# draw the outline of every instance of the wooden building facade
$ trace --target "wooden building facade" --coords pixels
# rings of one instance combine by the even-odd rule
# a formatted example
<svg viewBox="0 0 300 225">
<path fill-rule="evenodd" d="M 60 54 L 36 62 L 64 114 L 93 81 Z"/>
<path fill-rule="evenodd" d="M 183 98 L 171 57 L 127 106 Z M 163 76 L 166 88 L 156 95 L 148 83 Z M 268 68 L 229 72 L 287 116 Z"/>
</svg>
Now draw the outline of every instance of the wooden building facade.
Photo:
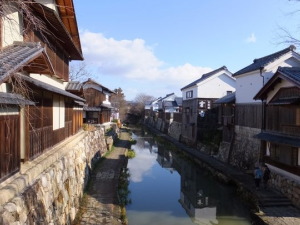
<svg viewBox="0 0 300 225">
<path fill-rule="evenodd" d="M 279 67 L 278 71 L 275 74 L 263 88 L 258 93 L 255 97 L 255 99 L 260 99 L 265 101 L 265 114 L 264 127 L 261 133 L 255 136 L 262 141 L 262 149 L 263 161 L 271 166 L 276 167 L 278 171 L 285 171 L 300 176 L 300 68 L 298 67 L 291 68 L 285 67 Z"/>
<path fill-rule="evenodd" d="M 74 60 L 83 60 L 82 55 L 73 1 L 50 1 L 46 4 L 42 1 L 37 0 L 36 2 L 23 2 L 35 18 L 42 22 L 43 30 L 30 23 L 24 12 L 13 5 L 7 5 L 6 9 L 12 7 L 1 20 L 0 31 L 0 58 L 2 65 L 0 69 L 0 167 L 0 182 L 19 171 L 22 162 L 34 159 L 56 144 L 79 131 L 82 126 L 82 112 L 84 99 L 66 91 L 64 86 L 69 80 L 69 61 Z"/>
</svg>

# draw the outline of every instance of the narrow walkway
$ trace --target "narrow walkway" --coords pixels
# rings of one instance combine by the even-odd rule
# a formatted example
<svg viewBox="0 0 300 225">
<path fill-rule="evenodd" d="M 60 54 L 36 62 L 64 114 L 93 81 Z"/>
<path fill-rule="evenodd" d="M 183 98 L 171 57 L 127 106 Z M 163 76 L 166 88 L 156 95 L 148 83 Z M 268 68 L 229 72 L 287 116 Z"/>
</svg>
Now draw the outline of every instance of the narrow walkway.
<svg viewBox="0 0 300 225">
<path fill-rule="evenodd" d="M 147 126 L 151 131 L 157 135 L 162 137 L 166 140 L 174 144 L 179 148 L 191 156 L 203 162 L 221 172 L 227 176 L 233 183 L 247 191 L 256 199 L 259 204 L 259 212 L 255 213 L 259 220 L 258 224 L 279 225 L 300 225 L 300 209 L 296 208 L 292 204 L 287 198 L 277 191 L 272 189 L 266 190 L 261 189 L 257 190 L 255 188 L 253 176 L 252 176 L 234 168 L 218 160 L 213 157 L 189 147 L 181 143 L 175 139 L 151 127 Z"/>
<path fill-rule="evenodd" d="M 80 222 L 75 223 L 77 224 L 84 225 L 121 225 L 122 223 L 120 219 L 121 215 L 121 211 L 118 202 L 117 190 L 120 171 L 126 162 L 125 153 L 127 149 L 130 136 L 128 132 L 121 132 L 120 136 L 120 140 L 115 146 L 113 151 L 107 156 L 105 160 L 99 163 L 92 175 L 86 195 L 84 198 L 83 204 L 80 208 L 81 218 Z"/>
</svg>

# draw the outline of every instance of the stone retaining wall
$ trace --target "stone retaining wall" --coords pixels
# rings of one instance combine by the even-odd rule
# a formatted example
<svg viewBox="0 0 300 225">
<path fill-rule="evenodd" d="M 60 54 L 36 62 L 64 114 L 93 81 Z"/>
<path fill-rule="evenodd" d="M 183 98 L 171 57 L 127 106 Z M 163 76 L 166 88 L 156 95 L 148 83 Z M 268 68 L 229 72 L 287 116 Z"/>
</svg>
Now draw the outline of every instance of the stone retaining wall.
<svg viewBox="0 0 300 225">
<path fill-rule="evenodd" d="M 236 132 L 235 138 L 233 151 L 232 151 L 230 160 L 230 164 L 238 167 L 244 169 L 253 169 L 254 165 L 255 165 L 259 162 L 260 148 L 260 143 L 261 143 L 259 139 L 253 138 L 253 136 L 261 132 L 262 131 L 260 129 L 240 126 L 235 126 L 235 134 Z"/>
<path fill-rule="evenodd" d="M 70 224 L 74 219 L 79 206 L 80 199 L 83 195 L 84 188 L 86 187 L 93 166 L 107 150 L 107 146 L 105 142 L 104 131 L 102 129 L 94 131 L 82 131 L 54 147 L 33 161 L 21 165 L 21 171 L 17 174 L 0 184 L 0 224 L 56 224 Z"/>
<path fill-rule="evenodd" d="M 180 140 L 181 134 L 182 124 L 178 122 L 174 121 L 170 124 L 168 131 L 168 135 L 174 138 L 178 141 Z"/>
<path fill-rule="evenodd" d="M 283 193 L 286 197 L 290 199 L 293 204 L 299 208 L 300 208 L 300 181 L 293 180 L 274 172 L 271 172 L 271 178 L 269 182 L 269 186 L 270 185 Z"/>
</svg>

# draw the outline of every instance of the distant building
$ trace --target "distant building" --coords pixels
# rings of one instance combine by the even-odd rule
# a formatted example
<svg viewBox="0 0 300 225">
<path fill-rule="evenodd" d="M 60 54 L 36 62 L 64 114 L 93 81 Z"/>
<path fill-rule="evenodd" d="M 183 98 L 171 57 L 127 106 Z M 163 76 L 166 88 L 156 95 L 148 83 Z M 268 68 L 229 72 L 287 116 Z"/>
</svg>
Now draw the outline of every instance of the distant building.
<svg viewBox="0 0 300 225">
<path fill-rule="evenodd" d="M 187 144 L 192 145 L 196 145 L 197 139 L 197 131 L 198 117 L 204 117 L 206 112 L 212 108 L 215 100 L 220 98 L 235 91 L 235 80 L 232 76 L 232 73 L 224 66 L 220 68 L 208 73 L 204 74 L 198 79 L 187 85 L 181 89 L 182 93 L 183 100 L 182 107 L 182 132 L 181 141 Z"/>
</svg>

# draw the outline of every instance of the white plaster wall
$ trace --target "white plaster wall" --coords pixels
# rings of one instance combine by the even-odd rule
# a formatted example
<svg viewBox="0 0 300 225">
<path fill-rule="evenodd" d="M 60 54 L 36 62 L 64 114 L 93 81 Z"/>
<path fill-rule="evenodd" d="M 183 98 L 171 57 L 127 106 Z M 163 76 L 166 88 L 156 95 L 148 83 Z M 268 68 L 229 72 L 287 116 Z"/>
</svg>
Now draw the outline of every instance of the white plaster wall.
<svg viewBox="0 0 300 225">
<path fill-rule="evenodd" d="M 53 97 L 53 130 L 59 129 L 60 127 L 60 122 L 59 118 L 60 114 L 60 103 L 59 96 L 55 95 Z"/>
<path fill-rule="evenodd" d="M 192 99 L 197 98 L 198 92 L 197 86 L 193 86 L 193 87 L 188 88 L 182 91 L 182 94 L 183 100 L 188 100 Z M 193 97 L 191 98 L 186 98 L 186 93 L 189 91 L 193 91 Z"/>
<path fill-rule="evenodd" d="M 0 83 L 0 92 L 7 92 L 7 84 L 6 83 L 2 83 L 1 85 Z"/>
<path fill-rule="evenodd" d="M 212 79 L 202 83 L 198 86 L 197 97 L 200 98 L 220 98 L 226 95 L 228 90 L 234 92 L 235 90 L 235 80 L 234 80 L 226 75 L 224 74 L 221 75 L 213 78 Z"/>
<path fill-rule="evenodd" d="M 277 70 L 279 66 L 284 67 L 291 67 L 300 66 L 300 61 L 299 61 L 295 58 L 293 58 L 291 54 L 287 55 L 265 67 L 265 70 L 262 74 L 264 78 L 263 79 L 260 75 L 260 71 L 258 70 L 244 75 L 238 76 L 236 78 L 236 103 L 248 103 L 259 102 L 254 100 L 253 99 L 253 98 L 263 86 L 263 81 L 265 85 L 266 84 L 270 78 L 274 75 Z"/>
<path fill-rule="evenodd" d="M 3 40 L 2 45 L 3 47 L 11 45 L 15 41 L 23 41 L 22 31 L 23 29 L 23 25 L 22 21 L 23 21 L 22 17 L 18 12 L 16 8 L 11 4 L 10 6 L 7 6 L 7 11 L 8 9 L 6 16 L 4 16 L 3 21 Z"/>
<path fill-rule="evenodd" d="M 63 82 L 60 80 L 50 76 L 41 74 L 30 74 L 30 78 L 31 77 L 35 79 L 43 82 L 56 87 L 61 89 L 65 90 L 65 87 L 64 82 Z"/>
<path fill-rule="evenodd" d="M 254 100 L 253 99 L 254 95 L 262 88 L 263 78 L 260 76 L 259 71 L 246 75 L 237 77 L 236 82 L 236 103 L 242 103 L 255 102 L 259 102 Z"/>
<path fill-rule="evenodd" d="M 56 5 L 55 1 L 53 0 L 36 0 L 36 2 L 40 3 L 52 9 L 57 12 L 58 11 Z"/>
</svg>

